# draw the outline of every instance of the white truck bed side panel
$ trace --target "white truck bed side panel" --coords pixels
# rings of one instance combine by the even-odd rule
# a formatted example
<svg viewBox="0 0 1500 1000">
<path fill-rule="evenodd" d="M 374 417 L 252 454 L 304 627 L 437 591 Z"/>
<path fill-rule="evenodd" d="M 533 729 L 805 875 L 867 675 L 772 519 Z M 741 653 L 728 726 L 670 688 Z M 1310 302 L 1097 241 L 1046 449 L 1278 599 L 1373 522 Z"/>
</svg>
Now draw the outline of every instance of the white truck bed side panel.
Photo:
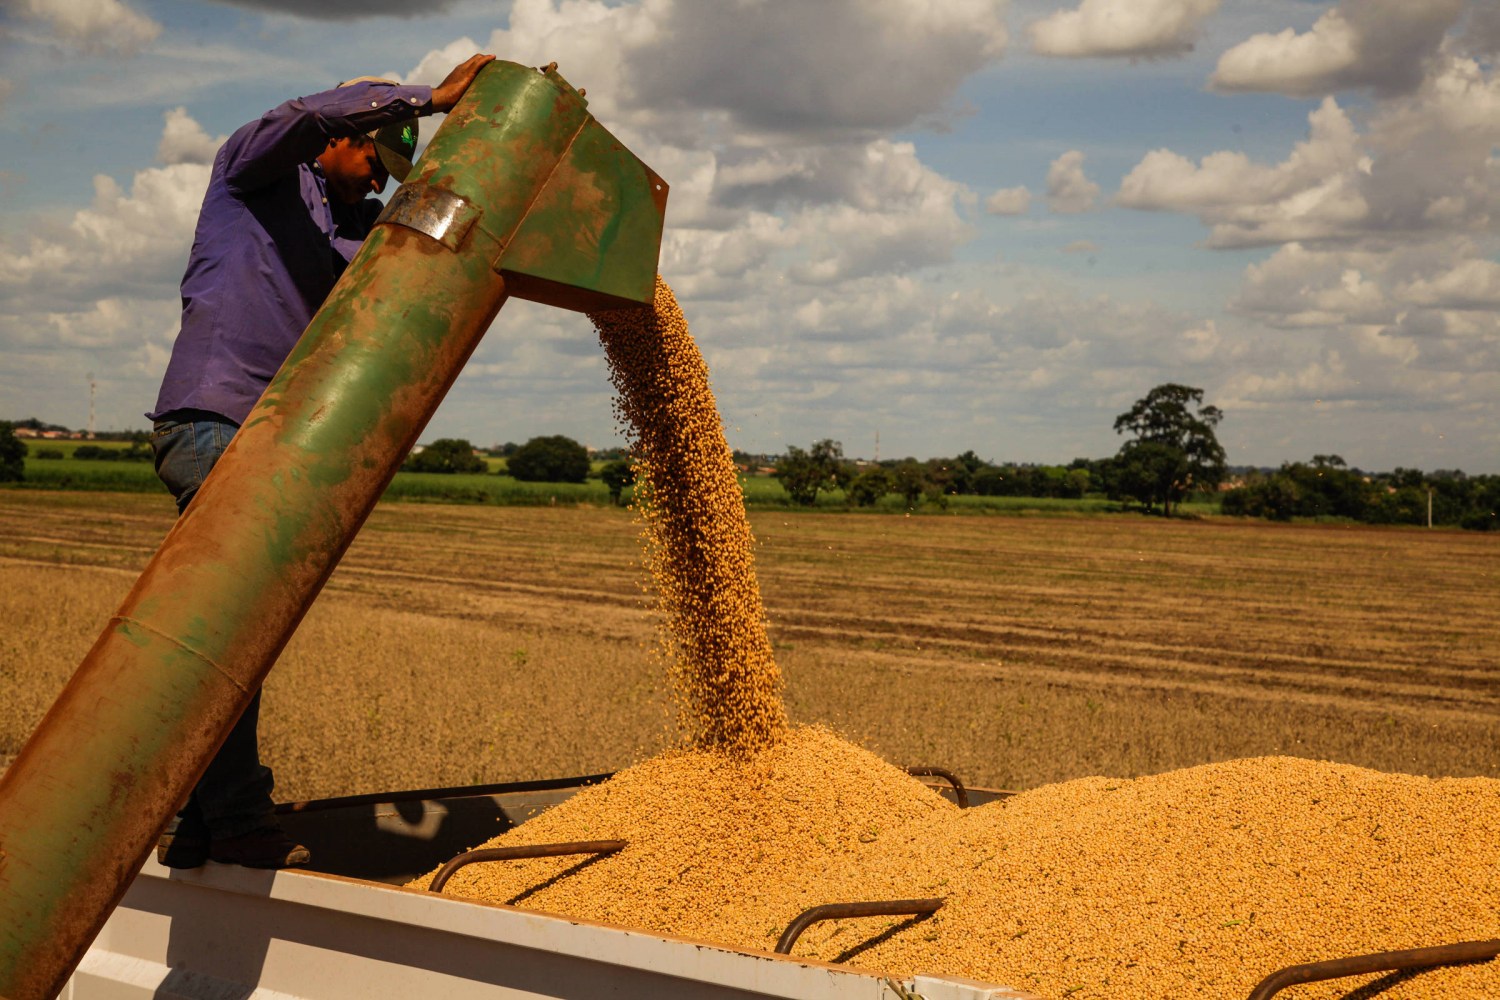
<svg viewBox="0 0 1500 1000">
<path fill-rule="evenodd" d="M 897 995 L 881 977 L 836 967 L 464 901 L 316 874 L 258 871 L 215 865 L 188 872 L 173 872 L 149 860 L 62 995 L 69 1000 L 281 1000 L 285 998 L 531 998 L 704 998 L 796 997 L 805 1000 L 893 1000 Z"/>
</svg>

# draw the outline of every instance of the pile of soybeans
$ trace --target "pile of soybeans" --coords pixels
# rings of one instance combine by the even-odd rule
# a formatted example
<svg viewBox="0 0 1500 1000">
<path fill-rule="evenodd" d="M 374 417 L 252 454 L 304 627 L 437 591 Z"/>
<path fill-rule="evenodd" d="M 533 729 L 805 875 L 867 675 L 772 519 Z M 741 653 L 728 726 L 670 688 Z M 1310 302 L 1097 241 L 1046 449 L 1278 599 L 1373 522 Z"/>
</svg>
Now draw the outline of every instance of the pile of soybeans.
<svg viewBox="0 0 1500 1000">
<path fill-rule="evenodd" d="M 961 811 L 898 769 L 820 729 L 799 727 L 775 747 L 745 759 L 699 750 L 669 753 L 621 772 L 484 846 L 604 839 L 628 840 L 625 850 L 580 866 L 578 858 L 472 865 L 457 872 L 444 892 L 768 952 L 786 925 L 807 907 L 829 902 L 945 896 L 946 906 L 929 919 L 876 918 L 816 924 L 799 939 L 794 954 L 902 977 L 926 971 L 967 976 L 1049 998 L 1128 1000 L 1244 997 L 1264 975 L 1288 965 L 1372 952 L 1500 937 L 1500 781 L 1479 778 L 1434 780 L 1285 757 L 1230 761 L 1132 780 L 1078 779 Z M 1379 993 L 1350 993 L 1378 975 L 1296 987 L 1278 994 L 1291 1000 L 1406 1000 L 1500 996 L 1500 966 L 1492 963 L 1423 972 Z M 892 925 L 902 925 L 886 939 L 865 948 Z"/>
<path fill-rule="evenodd" d="M 663 638 L 689 738 L 685 746 L 625 770 L 482 847 L 605 839 L 629 842 L 615 855 L 470 865 L 451 878 L 445 893 L 751 949 L 770 950 L 790 920 L 823 903 L 943 896 L 945 906 L 928 919 L 880 918 L 817 923 L 799 938 L 794 954 L 905 978 L 923 972 L 965 976 L 1060 1000 L 1155 1000 L 1244 997 L 1268 973 L 1292 964 L 1500 936 L 1500 781 L 1479 778 L 1435 780 L 1284 757 L 1229 761 L 1131 780 L 1084 777 L 962 811 L 897 768 L 817 727 L 788 728 L 753 569 L 752 540 L 704 367 L 669 289 L 659 281 L 656 308 L 595 316 L 634 441 L 649 558 L 665 621 Z M 1369 976 L 1290 988 L 1279 997 L 1374 1000 L 1500 996 L 1500 965 L 1492 962 L 1401 976 Z"/>
</svg>

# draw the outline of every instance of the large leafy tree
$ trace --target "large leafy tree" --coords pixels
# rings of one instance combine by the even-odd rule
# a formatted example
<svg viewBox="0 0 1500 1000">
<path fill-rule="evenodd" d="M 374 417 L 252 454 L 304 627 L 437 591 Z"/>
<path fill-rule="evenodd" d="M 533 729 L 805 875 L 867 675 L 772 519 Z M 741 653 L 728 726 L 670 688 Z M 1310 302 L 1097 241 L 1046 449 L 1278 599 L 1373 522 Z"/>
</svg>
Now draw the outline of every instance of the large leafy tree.
<svg viewBox="0 0 1500 1000">
<path fill-rule="evenodd" d="M 852 479 L 846 491 L 849 501 L 858 506 L 864 507 L 873 506 L 891 490 L 891 477 L 886 469 L 877 465 L 872 465 L 861 471 Z"/>
<path fill-rule="evenodd" d="M 600 477 L 608 488 L 611 502 L 616 505 L 620 505 L 622 501 L 622 495 L 625 488 L 633 485 L 635 481 L 634 469 L 628 460 L 616 459 L 605 464 L 600 471 Z"/>
<path fill-rule="evenodd" d="M 539 482 L 585 482 L 591 467 L 587 451 L 583 445 L 563 435 L 533 437 L 518 448 L 507 460 L 507 471 L 517 480 Z"/>
<path fill-rule="evenodd" d="M 407 471 L 445 473 L 482 473 L 487 471 L 487 465 L 476 453 L 471 443 L 464 439 L 438 439 L 410 457 L 402 468 Z"/>
<path fill-rule="evenodd" d="M 806 506 L 815 504 L 818 492 L 836 489 L 847 485 L 851 477 L 844 461 L 841 442 L 825 439 L 812 444 L 810 451 L 790 445 L 785 457 L 777 463 L 775 476 L 794 503 Z"/>
<path fill-rule="evenodd" d="M 1149 511 L 1159 507 L 1164 517 L 1192 491 L 1215 489 L 1225 476 L 1225 453 L 1214 432 L 1224 413 L 1212 405 L 1203 405 L 1203 390 L 1170 382 L 1156 387 L 1113 422 L 1116 433 L 1132 435 L 1117 455 L 1114 493 L 1139 500 Z"/>
<path fill-rule="evenodd" d="M 0 422 L 0 482 L 11 481 L 20 481 L 24 479 L 24 462 L 27 452 L 27 447 L 14 433 L 14 425 L 8 422 Z"/>
<path fill-rule="evenodd" d="M 907 458 L 896 465 L 891 471 L 891 490 L 901 495 L 908 509 L 914 509 L 920 504 L 925 494 L 936 491 L 928 479 L 926 466 L 912 458 Z"/>
</svg>

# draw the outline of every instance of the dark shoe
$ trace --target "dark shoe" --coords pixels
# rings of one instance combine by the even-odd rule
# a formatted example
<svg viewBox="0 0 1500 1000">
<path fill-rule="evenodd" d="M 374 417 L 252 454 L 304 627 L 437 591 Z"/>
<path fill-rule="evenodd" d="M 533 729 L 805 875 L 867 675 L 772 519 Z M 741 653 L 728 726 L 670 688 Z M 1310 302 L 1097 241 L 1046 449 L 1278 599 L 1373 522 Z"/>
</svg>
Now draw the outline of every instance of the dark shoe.
<svg viewBox="0 0 1500 1000">
<path fill-rule="evenodd" d="M 186 832 L 169 828 L 159 839 L 156 851 L 157 862 L 167 867 L 177 869 L 190 869 L 200 867 L 209 859 L 209 841 L 207 835 L 193 832 Z"/>
<path fill-rule="evenodd" d="M 208 851 L 209 858 L 216 862 L 265 869 L 277 869 L 305 865 L 310 861 L 310 852 L 306 847 L 298 843 L 277 826 L 266 826 L 236 837 L 213 840 Z"/>
</svg>

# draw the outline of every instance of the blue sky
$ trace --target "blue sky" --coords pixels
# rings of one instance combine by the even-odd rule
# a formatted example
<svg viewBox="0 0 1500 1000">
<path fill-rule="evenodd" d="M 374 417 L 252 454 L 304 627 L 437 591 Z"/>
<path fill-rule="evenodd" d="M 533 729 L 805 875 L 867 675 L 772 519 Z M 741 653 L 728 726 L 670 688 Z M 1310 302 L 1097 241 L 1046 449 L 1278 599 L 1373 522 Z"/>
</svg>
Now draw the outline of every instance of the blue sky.
<svg viewBox="0 0 1500 1000">
<path fill-rule="evenodd" d="M 416 8 L 389 0 L 321 3 L 319 20 L 285 12 L 291 0 L 195 3 L 136 0 L 8 0 L 0 10 L 0 305 L 0 416 L 85 424 L 88 372 L 96 375 L 100 428 L 143 427 L 176 331 L 177 289 L 215 142 L 280 101 L 365 73 L 430 84 L 474 50 L 531 65 L 556 60 L 604 123 L 673 184 L 662 263 L 709 363 L 732 444 L 765 452 L 832 436 L 855 456 L 927 456 L 973 450 L 989 460 L 1060 461 L 1116 451 L 1113 417 L 1161 381 L 1198 385 L 1227 414 L 1220 430 L 1232 463 L 1268 465 L 1330 452 L 1368 470 L 1405 466 L 1500 473 L 1500 79 L 1500 6 L 1478 0 L 1235 0 L 821 0 L 704 0 L 453 2 Z M 482 444 L 561 432 L 598 447 L 617 443 L 603 356 L 583 317 L 517 302 L 506 306 L 424 437 L 463 436 Z"/>
</svg>

